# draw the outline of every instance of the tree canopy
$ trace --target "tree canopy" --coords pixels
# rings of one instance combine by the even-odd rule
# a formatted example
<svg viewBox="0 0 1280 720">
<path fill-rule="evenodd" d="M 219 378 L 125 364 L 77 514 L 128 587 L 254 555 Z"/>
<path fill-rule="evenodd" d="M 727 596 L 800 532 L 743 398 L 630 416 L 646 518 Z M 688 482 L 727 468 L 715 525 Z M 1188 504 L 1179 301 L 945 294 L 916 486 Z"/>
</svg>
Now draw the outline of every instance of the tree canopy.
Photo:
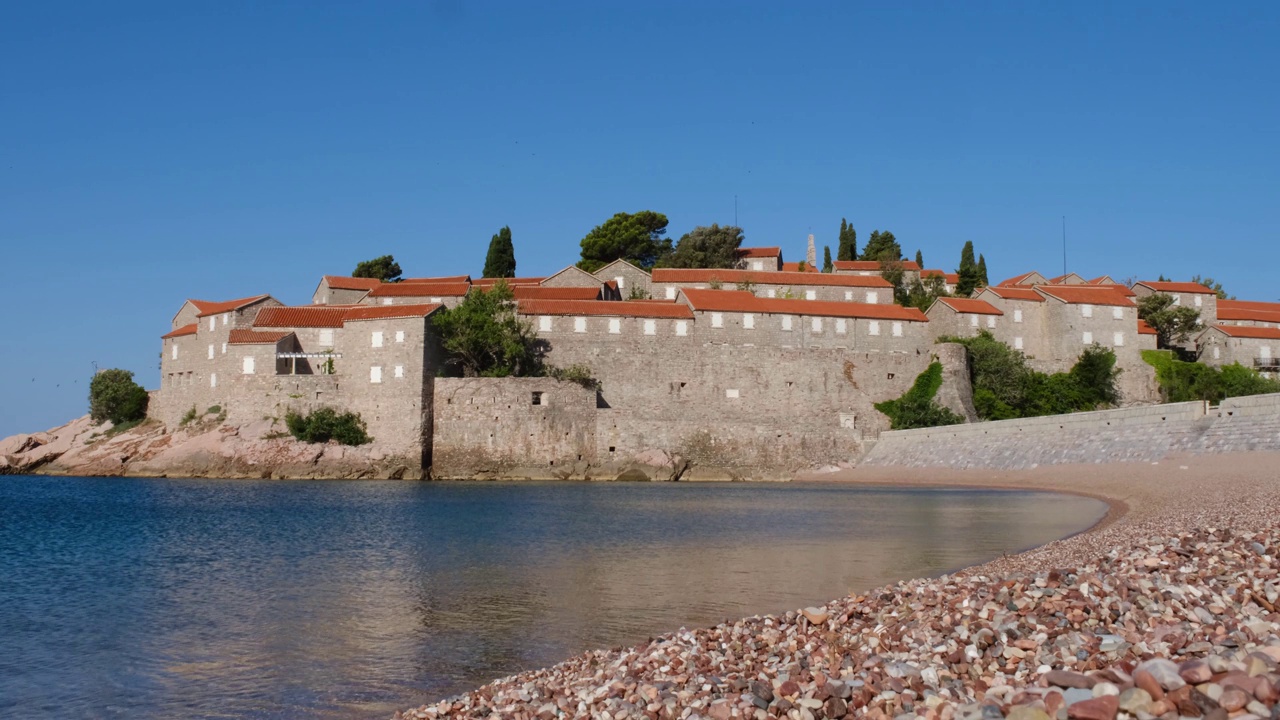
<svg viewBox="0 0 1280 720">
<path fill-rule="evenodd" d="M 743 230 L 738 227 L 713 225 L 709 226 L 699 226 L 682 236 L 671 253 L 657 260 L 657 266 L 673 268 L 735 268 L 739 262 L 738 251 L 744 239 Z"/>
<path fill-rule="evenodd" d="M 146 390 L 133 381 L 133 372 L 117 368 L 100 371 L 91 379 L 89 393 L 89 408 L 91 419 L 98 423 L 109 421 L 114 425 L 140 420 L 145 417 L 149 400 Z"/>
<path fill-rule="evenodd" d="M 488 250 L 483 271 L 483 277 L 494 278 L 506 278 L 515 277 L 516 271 L 516 261 L 511 231 L 509 226 L 504 226 L 499 232 L 493 235 Z"/>
<path fill-rule="evenodd" d="M 832 273 L 834 269 L 831 252 L 829 245 L 824 245 L 824 258 L 822 272 L 827 273 Z"/>
<path fill-rule="evenodd" d="M 577 266 L 590 273 L 618 259 L 624 259 L 648 271 L 662 258 L 672 252 L 671 240 L 664 237 L 669 219 L 661 213 L 645 210 L 633 214 L 618 213 L 590 231 L 581 242 L 581 259 Z"/>
<path fill-rule="evenodd" d="M 978 287 L 985 287 L 989 285 L 989 280 L 985 257 L 980 253 L 977 265 L 979 277 L 979 283 Z"/>
<path fill-rule="evenodd" d="M 959 277 L 957 285 L 956 294 L 961 297 L 968 297 L 977 288 L 981 286 L 982 280 L 982 272 L 975 258 L 973 241 L 966 241 L 963 247 L 957 273 Z"/>
<path fill-rule="evenodd" d="M 924 267 L 922 252 L 921 250 L 917 250 L 915 257 L 915 261 L 922 270 Z"/>
<path fill-rule="evenodd" d="M 1158 347 L 1163 348 L 1187 342 L 1192 334 L 1201 328 L 1199 312 L 1195 308 L 1176 305 L 1174 296 L 1163 293 L 1157 293 L 1137 299 L 1138 317 L 1146 321 L 1156 332 Z"/>
<path fill-rule="evenodd" d="M 862 260 L 885 262 L 902 260 L 902 249 L 891 231 L 873 230 L 861 257 Z"/>
<path fill-rule="evenodd" d="M 1212 277 L 1201 277 L 1199 274 L 1192 277 L 1191 282 L 1194 282 L 1214 291 L 1218 299 L 1235 299 L 1235 297 L 1228 295 L 1223 286 L 1220 282 L 1216 282 Z"/>
<path fill-rule="evenodd" d="M 377 279 L 386 282 L 394 282 L 401 277 L 402 271 L 398 263 L 394 259 L 393 255 L 384 255 L 371 260 L 359 262 L 352 273 L 352 277 Z"/>
<path fill-rule="evenodd" d="M 941 362 L 934 361 L 918 376 L 910 389 L 899 398 L 873 404 L 876 409 L 890 418 L 891 426 L 893 430 L 961 424 L 966 420 L 936 401 L 935 397 L 943 382 Z"/>
<path fill-rule="evenodd" d="M 852 261 L 858 259 L 858 255 L 856 243 L 856 231 L 852 225 L 848 223 L 846 219 L 842 218 L 838 239 L 837 261 Z"/>
<path fill-rule="evenodd" d="M 505 282 L 500 282 L 488 291 L 472 290 L 458 306 L 433 315 L 433 323 L 445 351 L 445 369 L 452 374 L 468 377 L 536 376 L 542 374 L 546 343 L 538 339 L 531 326 L 516 315 L 512 292 Z"/>
</svg>

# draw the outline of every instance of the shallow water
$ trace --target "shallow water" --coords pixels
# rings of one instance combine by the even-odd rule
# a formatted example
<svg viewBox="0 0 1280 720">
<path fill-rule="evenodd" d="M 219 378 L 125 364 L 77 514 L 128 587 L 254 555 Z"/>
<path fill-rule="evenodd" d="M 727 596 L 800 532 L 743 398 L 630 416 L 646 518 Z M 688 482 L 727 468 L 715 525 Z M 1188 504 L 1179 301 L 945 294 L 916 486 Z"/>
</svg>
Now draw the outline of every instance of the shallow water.
<svg viewBox="0 0 1280 720">
<path fill-rule="evenodd" d="M 947 489 L 900 489 L 818 485 L 542 484 L 339 481 L 230 481 L 0 477 L 0 717 L 379 717 L 527 668 L 551 664 L 592 647 L 626 645 L 675 628 L 803 607 L 896 579 L 945 572 L 1081 530 L 1105 514 L 1105 504 L 1085 498 L 1040 493 Z"/>
</svg>

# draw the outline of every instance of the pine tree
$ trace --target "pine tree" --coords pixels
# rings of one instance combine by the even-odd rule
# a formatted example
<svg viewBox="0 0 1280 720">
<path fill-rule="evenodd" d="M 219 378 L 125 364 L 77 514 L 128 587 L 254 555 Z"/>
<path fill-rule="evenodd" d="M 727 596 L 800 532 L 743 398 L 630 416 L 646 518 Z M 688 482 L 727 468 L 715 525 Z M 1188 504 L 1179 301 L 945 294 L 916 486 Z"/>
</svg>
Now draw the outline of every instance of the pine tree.
<svg viewBox="0 0 1280 720">
<path fill-rule="evenodd" d="M 923 269 L 924 266 L 922 252 L 919 250 L 917 250 L 915 260 L 918 266 Z"/>
<path fill-rule="evenodd" d="M 967 241 L 963 247 L 959 266 L 956 271 L 959 277 L 956 292 L 958 296 L 965 297 L 969 296 L 981 283 L 981 271 L 974 258 L 974 250 L 972 241 Z"/>
<path fill-rule="evenodd" d="M 824 258 L 822 272 L 827 273 L 833 273 L 833 265 L 831 253 L 829 245 L 825 245 L 824 248 Z"/>
<path fill-rule="evenodd" d="M 989 283 L 987 268 L 985 261 L 985 257 L 979 253 L 979 257 L 977 265 L 980 277 L 980 283 L 979 287 L 986 287 Z"/>
<path fill-rule="evenodd" d="M 901 248 L 892 232 L 874 230 L 871 235 L 861 257 L 862 260 L 884 262 L 899 262 L 902 258 Z"/>
<path fill-rule="evenodd" d="M 842 261 L 849 261 L 856 260 L 858 256 L 856 245 L 856 230 L 842 217 L 837 254 L 837 260 Z"/>
<path fill-rule="evenodd" d="M 483 277 L 496 278 L 515 277 L 516 262 L 511 230 L 505 225 L 498 233 L 492 236 L 483 271 Z"/>
</svg>

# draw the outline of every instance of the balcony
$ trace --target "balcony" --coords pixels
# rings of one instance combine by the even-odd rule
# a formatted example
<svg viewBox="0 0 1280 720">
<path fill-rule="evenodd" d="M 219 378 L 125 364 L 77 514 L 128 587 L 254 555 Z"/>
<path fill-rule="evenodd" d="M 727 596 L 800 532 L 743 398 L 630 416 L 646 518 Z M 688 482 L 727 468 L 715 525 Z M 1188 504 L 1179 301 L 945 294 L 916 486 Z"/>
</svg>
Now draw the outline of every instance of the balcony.
<svg viewBox="0 0 1280 720">
<path fill-rule="evenodd" d="M 1254 360 L 1254 366 L 1257 371 L 1271 373 L 1280 373 L 1280 358 L 1258 358 Z"/>
<path fill-rule="evenodd" d="M 311 353 L 305 352 L 276 352 L 276 375 L 332 375 L 334 371 L 334 361 L 341 358 L 341 354 L 330 352 Z"/>
</svg>

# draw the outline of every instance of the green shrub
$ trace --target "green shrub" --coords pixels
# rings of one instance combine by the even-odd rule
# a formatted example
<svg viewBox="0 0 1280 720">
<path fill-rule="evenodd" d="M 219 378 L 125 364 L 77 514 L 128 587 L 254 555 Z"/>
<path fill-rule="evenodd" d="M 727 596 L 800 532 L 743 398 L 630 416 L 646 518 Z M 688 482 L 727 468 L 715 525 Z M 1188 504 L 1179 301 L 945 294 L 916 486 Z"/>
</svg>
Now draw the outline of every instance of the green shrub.
<svg viewBox="0 0 1280 720">
<path fill-rule="evenodd" d="M 198 412 L 194 404 L 184 415 L 180 422 L 180 426 L 185 426 L 195 421 L 199 416 Z"/>
<path fill-rule="evenodd" d="M 572 382 L 588 389 L 600 390 L 600 382 L 594 378 L 590 368 L 581 364 L 574 364 L 566 367 L 544 366 L 546 376 L 562 381 Z"/>
<path fill-rule="evenodd" d="M 942 383 L 942 366 L 940 362 L 934 361 L 918 376 L 910 389 L 900 398 L 875 404 L 875 408 L 890 418 L 892 430 L 960 424 L 964 422 L 964 418 L 936 402 L 934 398 Z"/>
<path fill-rule="evenodd" d="M 305 416 L 291 411 L 286 416 L 286 425 L 291 435 L 299 441 L 310 443 L 325 443 L 332 439 L 344 445 L 362 445 L 371 441 L 365 424 L 359 414 L 349 412 L 340 414 L 332 408 L 320 408 Z"/>
<path fill-rule="evenodd" d="M 110 421 L 113 425 L 117 425 L 144 418 L 148 407 L 149 396 L 145 389 L 133 381 L 133 372 L 121 369 L 109 369 L 98 372 L 92 379 L 90 384 L 89 401 L 90 416 L 97 423 Z"/>
<path fill-rule="evenodd" d="M 1280 381 L 1268 379 L 1255 371 L 1237 363 L 1217 369 L 1199 362 L 1188 362 L 1177 359 L 1171 351 L 1163 350 L 1142 351 L 1143 360 L 1154 367 L 1163 400 L 1169 402 L 1206 401 L 1216 403 L 1226 398 L 1280 392 Z"/>
<path fill-rule="evenodd" d="M 206 410 L 206 414 L 220 414 L 222 411 L 222 407 L 219 405 L 215 405 L 210 407 Z"/>
</svg>

